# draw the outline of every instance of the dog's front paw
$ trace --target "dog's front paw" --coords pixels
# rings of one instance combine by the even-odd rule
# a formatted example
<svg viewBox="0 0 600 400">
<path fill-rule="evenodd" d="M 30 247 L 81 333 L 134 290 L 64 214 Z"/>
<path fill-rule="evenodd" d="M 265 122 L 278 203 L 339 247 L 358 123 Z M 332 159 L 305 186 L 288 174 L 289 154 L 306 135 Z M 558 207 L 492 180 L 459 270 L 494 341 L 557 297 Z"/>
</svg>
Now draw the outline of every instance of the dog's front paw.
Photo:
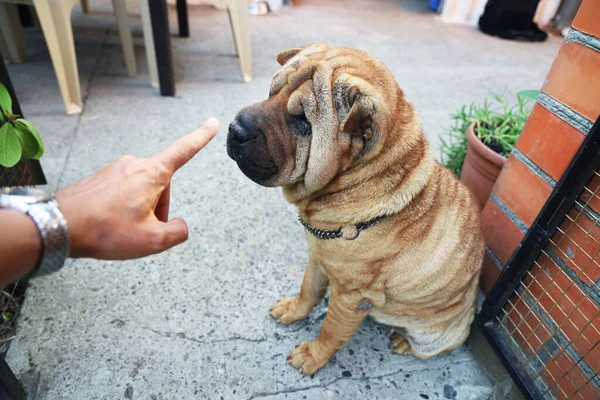
<svg viewBox="0 0 600 400">
<path fill-rule="evenodd" d="M 326 364 L 332 356 L 320 354 L 315 349 L 315 341 L 311 342 L 303 342 L 297 346 L 294 350 L 291 351 L 287 358 L 289 363 L 293 366 L 298 369 L 300 373 L 307 375 L 312 375 Z"/>
<path fill-rule="evenodd" d="M 277 320 L 277 322 L 287 325 L 298 320 L 305 318 L 308 314 L 310 310 L 300 306 L 298 297 L 292 298 L 283 298 L 276 302 L 271 308 L 269 312 L 270 315 Z"/>
</svg>

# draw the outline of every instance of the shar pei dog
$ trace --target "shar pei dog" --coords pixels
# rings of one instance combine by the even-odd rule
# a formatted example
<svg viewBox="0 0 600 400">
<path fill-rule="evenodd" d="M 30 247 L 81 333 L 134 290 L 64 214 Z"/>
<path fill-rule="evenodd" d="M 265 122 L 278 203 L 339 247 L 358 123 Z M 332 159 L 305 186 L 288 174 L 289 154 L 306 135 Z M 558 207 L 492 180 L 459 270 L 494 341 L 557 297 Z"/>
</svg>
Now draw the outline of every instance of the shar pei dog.
<svg viewBox="0 0 600 400">
<path fill-rule="evenodd" d="M 327 313 L 318 337 L 314 341 L 300 343 L 288 356 L 288 361 L 302 373 L 311 375 L 324 366 L 336 352 L 345 346 L 367 315 L 393 328 L 390 345 L 394 352 L 426 359 L 451 351 L 465 342 L 475 315 L 479 276 L 485 249 L 480 223 L 480 210 L 469 190 L 435 159 L 413 105 L 408 101 L 388 68 L 372 55 L 355 49 L 318 44 L 284 51 L 276 56 L 281 67 L 273 76 L 268 99 L 241 109 L 230 125 L 227 140 L 227 153 L 249 179 L 265 187 L 282 187 L 286 200 L 297 206 L 310 251 L 299 296 L 282 298 L 272 306 L 269 314 L 279 322 L 286 325 L 306 317 L 330 289 Z"/>
</svg>

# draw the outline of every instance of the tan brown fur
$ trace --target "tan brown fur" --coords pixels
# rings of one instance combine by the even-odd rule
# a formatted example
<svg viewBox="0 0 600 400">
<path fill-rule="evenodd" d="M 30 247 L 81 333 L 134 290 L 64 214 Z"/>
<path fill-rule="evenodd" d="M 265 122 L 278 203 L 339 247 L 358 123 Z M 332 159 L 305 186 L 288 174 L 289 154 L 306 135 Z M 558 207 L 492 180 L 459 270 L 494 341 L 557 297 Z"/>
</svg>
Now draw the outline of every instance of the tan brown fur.
<svg viewBox="0 0 600 400">
<path fill-rule="evenodd" d="M 318 229 L 334 229 L 342 227 L 345 237 L 353 236 L 353 225 L 383 215 L 390 215 L 377 225 L 364 231 L 354 240 L 339 239 L 321 240 L 308 233 L 309 260 L 299 296 L 278 300 L 269 313 L 281 323 L 288 324 L 305 317 L 330 288 L 329 308 L 319 336 L 313 341 L 300 344 L 289 354 L 290 363 L 306 374 L 313 374 L 344 346 L 367 315 L 398 329 L 391 342 L 395 352 L 428 358 L 453 350 L 465 341 L 474 316 L 479 274 L 484 251 L 478 208 L 469 191 L 445 168 L 436 161 L 425 138 L 417 115 L 387 68 L 372 56 L 357 50 L 317 45 L 283 52 L 278 58 L 284 65 L 274 76 L 269 99 L 248 109 L 261 116 L 268 150 L 278 168 L 278 174 L 263 185 L 282 186 L 286 198 L 298 207 L 301 217 Z M 304 111 L 312 126 L 312 136 L 308 138 L 292 135 L 286 125 L 286 116 Z M 372 305 L 371 309 L 361 310 L 365 301 Z"/>
</svg>

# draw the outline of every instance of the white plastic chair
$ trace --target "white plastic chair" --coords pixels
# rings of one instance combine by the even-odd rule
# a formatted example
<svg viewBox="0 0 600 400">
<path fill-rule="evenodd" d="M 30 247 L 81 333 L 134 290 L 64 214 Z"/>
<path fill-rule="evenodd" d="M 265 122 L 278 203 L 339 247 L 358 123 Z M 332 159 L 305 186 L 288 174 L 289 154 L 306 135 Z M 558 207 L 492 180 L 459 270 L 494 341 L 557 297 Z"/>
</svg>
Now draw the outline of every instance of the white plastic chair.
<svg viewBox="0 0 600 400">
<path fill-rule="evenodd" d="M 234 40 L 236 50 L 239 58 L 243 80 L 248 83 L 253 80 L 252 69 L 251 44 L 251 39 L 249 23 L 248 0 L 213 0 L 215 7 L 221 10 L 227 10 Z M 148 65 L 150 80 L 152 86 L 158 87 L 156 59 L 154 55 L 154 48 L 152 36 L 152 27 L 148 9 L 147 2 L 153 0 L 141 0 L 141 10 L 143 25 L 143 32 L 145 40 L 145 44 L 148 60 Z M 172 0 L 168 3 L 176 3 Z"/>
<path fill-rule="evenodd" d="M 248 4 L 247 0 L 227 0 L 225 3 L 229 12 L 230 24 L 232 29 L 237 52 L 240 60 L 240 64 L 243 78 L 245 82 L 250 82 L 252 79 L 251 44 L 251 38 L 249 24 L 249 19 Z"/>
<path fill-rule="evenodd" d="M 16 3 L 30 5 L 34 7 L 47 44 L 57 78 L 66 111 L 70 115 L 82 113 L 82 102 L 80 90 L 79 76 L 74 44 L 71 20 L 72 9 L 79 0 L 0 0 L 0 50 L 7 61 L 18 62 L 24 62 L 26 57 L 21 27 L 19 21 Z M 137 71 L 132 39 L 124 0 L 112 0 L 114 12 L 117 21 L 127 69 L 129 76 L 137 76 Z M 82 0 L 82 7 L 87 11 L 87 0 Z"/>
</svg>

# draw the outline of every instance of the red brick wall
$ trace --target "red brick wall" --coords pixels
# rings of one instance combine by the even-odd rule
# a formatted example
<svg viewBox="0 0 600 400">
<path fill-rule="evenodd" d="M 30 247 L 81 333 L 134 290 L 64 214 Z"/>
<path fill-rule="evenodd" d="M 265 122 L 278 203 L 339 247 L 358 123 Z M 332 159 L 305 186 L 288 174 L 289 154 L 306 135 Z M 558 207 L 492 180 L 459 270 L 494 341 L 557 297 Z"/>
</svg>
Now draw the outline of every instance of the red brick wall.
<svg viewBox="0 0 600 400">
<path fill-rule="evenodd" d="M 561 47 L 541 88 L 541 92 L 514 150 L 495 185 L 492 195 L 482 212 L 483 228 L 487 246 L 487 250 L 481 282 L 482 290 L 487 294 L 550 194 L 555 184 L 561 177 L 600 112 L 600 0 L 584 0 L 573 23 L 573 27 Z"/>
<path fill-rule="evenodd" d="M 583 0 L 573 25 L 547 75 L 536 103 L 512 154 L 504 168 L 482 213 L 484 234 L 487 246 L 481 282 L 482 290 L 487 294 L 532 224 L 600 113 L 600 0 Z M 524 367 L 528 374 L 543 376 L 546 386 L 560 399 L 600 399 L 600 242 L 600 198 L 585 192 L 580 196 L 580 204 L 589 204 L 584 209 L 573 208 L 559 229 L 504 308 L 504 332 L 518 344 L 519 351 L 526 359 Z M 596 177 L 586 186 L 593 193 L 600 185 L 600 178 Z"/>
</svg>

